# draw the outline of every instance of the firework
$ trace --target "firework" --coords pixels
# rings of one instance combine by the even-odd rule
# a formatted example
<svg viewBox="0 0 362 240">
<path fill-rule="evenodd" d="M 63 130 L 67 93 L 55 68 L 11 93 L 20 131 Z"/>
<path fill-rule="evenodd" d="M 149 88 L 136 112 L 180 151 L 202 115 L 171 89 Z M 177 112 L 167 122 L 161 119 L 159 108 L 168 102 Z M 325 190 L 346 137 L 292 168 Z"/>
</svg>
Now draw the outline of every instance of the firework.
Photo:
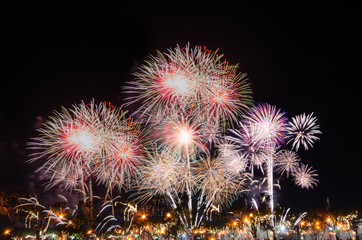
<svg viewBox="0 0 362 240">
<path fill-rule="evenodd" d="M 91 109 L 87 113 L 83 112 L 84 119 L 75 116 L 74 109 L 86 107 L 83 102 L 80 107 L 75 105 L 73 110 L 69 110 L 63 107 L 61 112 L 57 112 L 47 121 L 43 124 L 42 128 L 38 129 L 40 136 L 31 140 L 34 140 L 29 143 L 30 149 L 35 150 L 35 151 L 30 162 L 43 158 L 47 159 L 47 162 L 41 166 L 38 170 L 46 169 L 47 172 L 50 168 L 61 169 L 62 164 L 71 169 L 76 165 L 82 166 L 85 172 L 89 170 L 92 161 L 99 157 L 100 151 L 101 139 L 97 132 L 97 128 L 94 123 L 96 122 L 94 115 Z"/>
<path fill-rule="evenodd" d="M 308 165 L 300 164 L 300 167 L 296 169 L 296 171 L 292 174 L 294 183 L 302 188 L 311 189 L 313 189 L 314 186 L 317 186 L 318 181 L 315 177 L 319 175 L 316 172 L 316 170 L 312 170 L 312 167 L 309 167 L 308 169 Z"/>
<path fill-rule="evenodd" d="M 240 74 L 235 76 L 235 73 L 230 73 L 226 76 L 221 76 L 216 80 L 207 84 L 207 94 L 203 98 L 204 103 L 202 109 L 206 112 L 201 115 L 208 116 L 209 121 L 219 124 L 223 127 L 227 126 L 227 121 L 235 122 L 241 115 L 243 110 L 247 109 L 252 101 L 251 94 L 250 86 L 247 82 L 246 74 Z"/>
<path fill-rule="evenodd" d="M 65 189 L 71 189 L 75 186 L 80 185 L 76 181 L 84 181 L 91 176 L 95 176 L 98 181 L 113 187 L 115 183 L 123 185 L 124 176 L 133 172 L 138 162 L 141 161 L 141 155 L 142 147 L 139 139 L 142 135 L 138 125 L 125 117 L 126 112 L 105 103 L 97 105 L 93 101 L 87 105 L 83 102 L 79 105 L 73 105 L 72 109 L 62 108 L 62 112 L 57 112 L 38 130 L 40 135 L 29 143 L 30 149 L 34 150 L 32 157 L 31 162 L 41 159 L 46 159 L 45 163 L 37 171 L 43 171 L 49 178 L 48 188 L 54 186 L 58 183 L 63 185 Z M 105 177 L 110 170 L 111 168 L 113 173 Z"/>
<path fill-rule="evenodd" d="M 239 129 L 229 129 L 233 136 L 225 136 L 225 139 L 229 141 L 234 145 L 231 147 L 237 151 L 239 155 L 245 155 L 249 161 L 249 165 L 252 175 L 254 175 L 254 167 L 264 172 L 262 166 L 266 162 L 267 158 L 266 153 L 273 149 L 272 146 L 260 144 L 255 144 L 257 143 L 254 139 L 257 134 L 256 127 L 247 123 L 239 122 Z"/>
<path fill-rule="evenodd" d="M 300 159 L 295 152 L 287 150 L 281 150 L 283 151 L 279 151 L 276 155 L 276 159 L 274 167 L 275 167 L 276 172 L 282 174 L 286 173 L 287 175 L 287 177 L 289 177 L 289 173 L 293 173 L 292 174 L 298 169 L 300 163 Z"/>
<path fill-rule="evenodd" d="M 205 195 L 207 201 L 211 201 L 216 205 L 228 205 L 234 198 L 239 191 L 242 191 L 245 183 L 246 175 L 242 175 L 241 177 L 233 177 L 236 175 L 231 175 L 224 169 L 222 164 L 219 158 L 213 158 L 209 156 L 204 159 L 195 163 L 196 164 L 194 170 L 195 174 L 195 178 L 198 183 L 198 186 Z"/>
<path fill-rule="evenodd" d="M 167 117 L 168 108 L 176 106 L 178 110 L 184 110 L 191 111 L 198 117 L 202 116 L 204 122 L 213 123 L 216 127 L 220 121 L 223 126 L 230 119 L 235 120 L 240 114 L 252 101 L 250 85 L 247 83 L 246 74 L 236 74 L 237 65 L 231 66 L 225 61 L 221 61 L 222 55 L 218 55 L 217 51 L 213 52 L 199 47 L 192 49 L 188 46 L 181 48 L 178 46 L 174 49 L 169 49 L 167 53 L 158 52 L 157 56 L 151 56 L 149 61 L 140 67 L 137 73 L 135 73 L 136 81 L 130 83 L 125 87 L 126 93 L 131 95 L 128 99 L 128 105 L 139 101 L 141 105 L 135 114 L 139 113 L 141 117 L 148 122 L 155 113 L 161 113 Z"/>
<path fill-rule="evenodd" d="M 244 122 L 248 128 L 251 128 L 252 134 L 252 140 L 255 145 L 270 146 L 278 145 L 283 144 L 286 138 L 287 119 L 281 111 L 274 106 L 267 104 L 258 104 L 249 110 L 249 113 L 246 117 Z"/>
<path fill-rule="evenodd" d="M 313 116 L 313 113 L 307 115 L 306 116 L 304 112 L 303 114 L 293 117 L 287 128 L 287 131 L 290 136 L 290 140 L 287 142 L 293 142 L 292 144 L 292 148 L 298 150 L 301 145 L 303 146 L 306 151 L 310 147 L 312 147 L 315 140 L 319 140 L 319 137 L 318 137 L 314 135 L 323 133 L 319 130 L 319 125 L 316 124 L 317 118 Z"/>
<path fill-rule="evenodd" d="M 237 175 L 243 172 L 247 169 L 248 163 L 248 159 L 246 154 L 242 154 L 238 152 L 235 151 L 230 154 L 220 156 L 220 160 L 223 167 L 227 173 L 233 176 Z"/>
<path fill-rule="evenodd" d="M 160 152 L 155 148 L 154 148 L 153 152 L 149 154 L 145 163 L 141 167 L 142 176 L 138 187 L 142 193 L 139 197 L 139 199 L 144 200 L 148 200 L 155 196 L 167 196 L 170 194 L 174 194 L 178 192 L 184 192 L 185 190 L 186 182 L 190 182 L 192 180 L 189 175 L 185 164 L 177 154 L 176 155 L 170 151 L 164 150 Z"/>
<path fill-rule="evenodd" d="M 200 127 L 201 126 L 190 119 L 186 119 L 182 118 L 181 119 L 169 120 L 164 121 L 160 126 L 161 131 L 163 137 L 159 140 L 163 141 L 162 145 L 173 150 L 182 155 L 193 155 L 199 150 L 205 151 L 206 149 L 202 142 Z"/>
<path fill-rule="evenodd" d="M 74 165 L 68 166 L 64 164 L 56 167 L 49 167 L 43 166 L 47 170 L 42 171 L 42 176 L 44 176 L 48 181 L 45 186 L 45 190 L 48 190 L 57 186 L 66 191 L 72 191 L 77 189 L 81 189 L 84 193 L 84 183 L 87 175 L 84 171 L 82 167 L 78 165 Z"/>
</svg>

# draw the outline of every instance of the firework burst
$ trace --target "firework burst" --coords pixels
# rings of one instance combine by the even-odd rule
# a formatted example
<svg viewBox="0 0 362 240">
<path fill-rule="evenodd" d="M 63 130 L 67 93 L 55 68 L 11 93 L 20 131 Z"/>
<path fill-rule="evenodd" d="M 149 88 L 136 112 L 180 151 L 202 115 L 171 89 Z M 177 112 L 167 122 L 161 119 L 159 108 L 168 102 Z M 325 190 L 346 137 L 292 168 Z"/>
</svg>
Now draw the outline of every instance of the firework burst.
<svg viewBox="0 0 362 240">
<path fill-rule="evenodd" d="M 304 112 L 303 114 L 293 117 L 287 128 L 287 131 L 291 139 L 287 142 L 293 142 L 291 147 L 297 151 L 301 145 L 303 146 L 306 151 L 310 147 L 312 147 L 315 140 L 319 140 L 319 137 L 318 137 L 314 135 L 323 133 L 319 130 L 319 125 L 316 124 L 317 118 L 313 116 L 313 113 L 307 115 L 306 116 Z"/>
<path fill-rule="evenodd" d="M 79 119 L 80 115 L 76 116 L 79 112 L 77 110 L 78 106 L 75 105 L 73 110 L 69 110 L 63 107 L 61 112 L 56 112 L 49 120 L 44 123 L 42 128 L 38 129 L 40 136 L 31 140 L 34 140 L 29 143 L 30 149 L 37 151 L 32 156 L 30 163 L 41 158 L 46 158 L 47 160 L 46 164 L 42 165 L 39 170 L 46 168 L 49 169 L 53 167 L 60 169 L 63 164 L 71 168 L 75 165 L 83 166 L 83 170 L 87 171 L 90 167 L 93 161 L 99 157 L 100 151 L 101 139 L 97 134 L 97 128 L 94 124 L 96 120 L 92 111 L 83 112 L 84 119 Z M 81 103 L 81 108 L 85 108 L 85 104 Z"/>
<path fill-rule="evenodd" d="M 195 174 L 195 178 L 201 191 L 205 194 L 207 201 L 213 201 L 213 204 L 228 205 L 238 192 L 238 191 L 242 191 L 245 179 L 241 177 L 242 181 L 237 181 L 241 179 L 233 177 L 236 175 L 230 175 L 223 167 L 223 165 L 219 159 L 208 156 L 201 161 L 196 162 L 194 170 Z"/>
<path fill-rule="evenodd" d="M 300 167 L 296 169 L 296 171 L 292 174 L 294 183 L 302 188 L 311 189 L 313 189 L 314 186 L 317 186 L 318 181 L 315 177 L 319 175 L 316 172 L 316 170 L 312 170 L 312 167 L 308 167 L 308 165 L 300 164 Z"/>
<path fill-rule="evenodd" d="M 269 146 L 273 146 L 282 144 L 285 142 L 286 136 L 287 119 L 281 111 L 274 106 L 267 104 L 258 104 L 251 108 L 248 115 L 246 117 L 244 123 L 251 129 L 252 135 L 252 140 L 256 145 Z"/>
<path fill-rule="evenodd" d="M 182 119 L 170 120 L 163 121 L 165 122 L 160 125 L 161 132 L 163 137 L 159 140 L 163 141 L 162 146 L 169 148 L 181 155 L 186 155 L 188 156 L 193 155 L 199 150 L 205 151 L 207 150 L 202 142 L 202 137 L 200 129 L 200 125 L 196 123 L 191 119 L 187 119 L 181 118 Z"/>
<path fill-rule="evenodd" d="M 262 171 L 263 173 L 263 164 L 267 161 L 267 157 L 266 153 L 271 150 L 272 150 L 272 146 L 262 144 L 258 144 L 254 139 L 257 133 L 255 126 L 246 123 L 240 122 L 240 129 L 229 129 L 233 136 L 225 136 L 225 140 L 226 139 L 231 142 L 233 146 L 232 149 L 238 152 L 238 155 L 246 155 L 252 175 L 254 175 L 254 167 Z"/>
<path fill-rule="evenodd" d="M 73 105 L 72 109 L 62 108 L 62 112 L 57 112 L 39 129 L 40 135 L 29 143 L 30 149 L 34 150 L 32 157 L 31 162 L 41 159 L 46 159 L 46 161 L 37 171 L 44 171 L 50 178 L 51 186 L 64 176 L 64 180 L 69 180 L 69 185 L 66 185 L 65 190 L 77 185 L 73 181 L 84 180 L 89 176 L 94 176 L 100 182 L 112 187 L 116 183 L 122 185 L 124 177 L 134 172 L 136 165 L 142 160 L 142 146 L 140 140 L 142 133 L 136 123 L 125 117 L 126 112 L 105 103 L 97 105 L 93 101 L 87 105 L 83 102 L 79 105 Z M 74 174 L 74 177 L 66 177 L 67 174 Z M 112 174 L 110 174 L 110 167 L 112 167 Z"/>
<path fill-rule="evenodd" d="M 279 151 L 276 155 L 276 159 L 274 167 L 276 172 L 281 174 L 281 175 L 285 173 L 287 174 L 287 177 L 289 177 L 289 173 L 293 174 L 293 173 L 297 171 L 298 168 L 300 163 L 300 159 L 295 152 L 287 150 L 281 150 L 283 151 Z"/>
<path fill-rule="evenodd" d="M 176 106 L 180 110 L 192 111 L 197 116 L 203 116 L 203 121 L 215 123 L 216 127 L 220 123 L 225 126 L 228 119 L 236 120 L 243 110 L 247 108 L 252 101 L 250 85 L 247 81 L 245 74 L 236 74 L 237 66 L 230 65 L 225 61 L 221 60 L 222 56 L 205 48 L 199 47 L 192 49 L 188 46 L 181 48 L 178 46 L 174 49 L 169 49 L 167 53 L 158 52 L 157 56 L 151 56 L 149 61 L 140 67 L 137 73 L 135 73 L 136 81 L 130 83 L 125 87 L 126 93 L 131 95 L 128 100 L 128 105 L 132 104 L 139 101 L 141 105 L 135 114 L 139 113 L 142 118 L 148 122 L 155 113 L 163 113 L 163 116 L 167 116 L 168 108 Z"/>
<path fill-rule="evenodd" d="M 171 151 L 163 150 L 158 152 L 156 147 L 154 147 L 153 152 L 148 154 L 147 160 L 145 162 L 140 168 L 142 175 L 140 182 L 138 187 L 141 193 L 138 198 L 142 201 L 146 201 L 150 199 L 155 196 L 167 196 L 171 194 L 175 194 L 179 192 L 184 192 L 185 190 L 186 182 L 190 183 L 192 180 L 191 176 L 188 173 L 187 168 L 185 163 L 183 163 L 179 155 L 175 154 Z"/>
</svg>

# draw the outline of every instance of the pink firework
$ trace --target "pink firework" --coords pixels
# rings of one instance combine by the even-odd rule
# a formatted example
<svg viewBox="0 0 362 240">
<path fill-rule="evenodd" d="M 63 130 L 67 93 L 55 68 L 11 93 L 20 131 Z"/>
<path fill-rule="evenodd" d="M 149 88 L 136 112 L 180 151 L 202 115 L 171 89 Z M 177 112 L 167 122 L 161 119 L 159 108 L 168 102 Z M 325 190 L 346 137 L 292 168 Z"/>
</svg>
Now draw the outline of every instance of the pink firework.
<svg viewBox="0 0 362 240">
<path fill-rule="evenodd" d="M 216 51 L 211 51 L 201 47 L 190 48 L 188 45 L 182 48 L 178 46 L 174 49 L 170 49 L 165 53 L 158 52 L 157 56 L 151 56 L 149 61 L 142 65 L 135 74 L 137 80 L 130 83 L 125 87 L 126 93 L 131 95 L 128 99 L 128 105 L 138 102 L 140 106 L 134 114 L 138 113 L 140 117 L 148 122 L 152 118 L 154 114 L 165 116 L 169 113 L 169 108 L 174 108 L 192 112 L 196 116 L 203 119 L 203 121 L 216 127 L 220 125 L 224 126 L 230 120 L 235 121 L 242 111 L 246 109 L 252 100 L 250 84 L 247 83 L 246 74 L 236 74 L 237 65 L 230 65 L 225 61 L 221 61 L 222 55 L 218 55 Z"/>
<path fill-rule="evenodd" d="M 202 150 L 202 151 L 206 150 L 205 146 L 203 145 L 201 137 L 202 137 L 198 124 L 193 123 L 191 119 L 186 119 L 182 118 L 178 120 L 169 120 L 164 122 L 161 126 L 163 146 L 175 150 L 178 154 L 185 155 L 183 154 L 190 155 L 197 153 L 195 150 Z"/>
<path fill-rule="evenodd" d="M 126 113 L 119 108 L 103 103 L 95 105 L 93 101 L 87 105 L 83 102 L 79 105 L 75 105 L 70 109 L 63 108 L 61 112 L 56 112 L 38 131 L 40 132 L 39 137 L 35 138 L 28 144 L 34 152 L 31 162 L 40 159 L 44 159 L 47 161 L 38 169 L 50 173 L 50 182 L 55 181 L 57 174 L 67 174 L 66 170 L 69 170 L 68 175 L 75 169 L 82 172 L 82 176 L 75 179 L 86 179 L 90 176 L 94 177 L 100 182 L 104 183 L 108 186 L 113 186 L 118 184 L 122 185 L 127 176 L 135 172 L 136 164 L 142 160 L 142 145 L 140 140 L 142 135 L 138 125 L 130 119 L 125 117 Z M 48 184 L 52 186 L 55 184 Z"/>
<path fill-rule="evenodd" d="M 280 145 L 284 143 L 286 138 L 287 119 L 281 111 L 274 106 L 267 104 L 258 104 L 251 108 L 248 113 L 244 121 L 247 127 L 250 128 L 253 134 L 252 141 L 258 146 L 271 146 L 271 147 Z"/>
<path fill-rule="evenodd" d="M 235 74 L 236 69 L 232 68 L 233 69 L 228 70 L 226 76 L 219 76 L 216 80 L 208 82 L 205 87 L 205 93 L 202 97 L 203 105 L 202 110 L 206 112 L 201 114 L 207 117 L 209 122 L 214 122 L 221 125 L 221 127 L 225 127 L 229 121 L 235 122 L 241 115 L 244 110 L 248 108 L 252 101 L 251 90 L 249 85 L 246 80 L 246 74 Z M 226 70 L 228 68 L 225 66 Z"/>
</svg>

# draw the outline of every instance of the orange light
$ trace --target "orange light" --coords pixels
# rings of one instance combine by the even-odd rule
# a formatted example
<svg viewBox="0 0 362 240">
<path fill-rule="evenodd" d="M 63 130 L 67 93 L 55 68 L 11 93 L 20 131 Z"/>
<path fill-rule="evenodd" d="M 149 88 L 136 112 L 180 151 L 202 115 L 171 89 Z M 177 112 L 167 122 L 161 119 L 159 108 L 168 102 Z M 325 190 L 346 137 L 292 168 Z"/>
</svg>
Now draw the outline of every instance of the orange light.
<svg viewBox="0 0 362 240">
<path fill-rule="evenodd" d="M 327 220 L 327 222 L 330 222 L 331 220 L 332 219 L 328 217 Z"/>
<path fill-rule="evenodd" d="M 168 213 L 167 212 L 166 217 L 171 217 L 171 215 L 172 214 Z"/>
<path fill-rule="evenodd" d="M 60 214 L 59 217 L 59 219 L 63 219 L 64 218 L 63 214 Z"/>
<path fill-rule="evenodd" d="M 253 213 L 251 213 L 250 212 L 249 217 L 253 217 Z"/>
<path fill-rule="evenodd" d="M 10 229 L 9 231 L 8 229 L 4 231 L 5 236 L 6 235 L 10 233 Z"/>
<path fill-rule="evenodd" d="M 144 219 L 146 219 L 146 215 L 144 214 L 142 214 L 141 218 Z"/>
<path fill-rule="evenodd" d="M 92 230 L 88 230 L 87 233 L 87 235 L 90 235 L 92 232 Z"/>
</svg>

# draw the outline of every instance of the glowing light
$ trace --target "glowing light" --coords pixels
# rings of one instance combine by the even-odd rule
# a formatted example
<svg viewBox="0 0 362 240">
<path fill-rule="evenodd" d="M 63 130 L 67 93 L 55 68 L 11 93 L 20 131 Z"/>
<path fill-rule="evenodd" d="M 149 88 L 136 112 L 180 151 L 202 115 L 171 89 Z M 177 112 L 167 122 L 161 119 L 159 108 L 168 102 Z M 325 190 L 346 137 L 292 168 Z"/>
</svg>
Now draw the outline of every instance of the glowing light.
<svg viewBox="0 0 362 240">
<path fill-rule="evenodd" d="M 91 149 L 95 146 L 96 142 L 96 137 L 89 132 L 84 130 L 83 131 L 77 132 L 76 132 L 69 137 L 69 140 L 74 144 L 80 145 L 79 146 L 79 147 L 87 151 Z"/>
<path fill-rule="evenodd" d="M 195 123 L 188 119 L 183 119 L 178 120 L 174 120 L 166 121 L 160 127 L 162 130 L 162 135 L 165 141 L 164 145 L 176 151 L 180 155 L 196 153 L 195 152 L 196 149 L 204 149 L 201 138 L 200 133 L 199 124 Z"/>
<path fill-rule="evenodd" d="M 189 94 L 191 89 L 192 89 L 192 81 L 186 77 L 180 74 L 173 74 L 166 78 L 164 82 L 165 85 L 170 88 L 178 94 L 181 95 Z"/>
<path fill-rule="evenodd" d="M 191 133 L 190 129 L 184 128 L 185 129 L 181 129 L 179 133 L 179 141 L 183 144 L 187 144 L 192 138 L 192 131 Z"/>
<path fill-rule="evenodd" d="M 171 213 L 167 213 L 166 216 L 166 217 L 170 218 L 171 217 Z"/>
<path fill-rule="evenodd" d="M 144 219 L 142 220 L 146 219 L 146 215 L 144 214 L 142 214 L 141 217 L 141 219 Z"/>
</svg>

